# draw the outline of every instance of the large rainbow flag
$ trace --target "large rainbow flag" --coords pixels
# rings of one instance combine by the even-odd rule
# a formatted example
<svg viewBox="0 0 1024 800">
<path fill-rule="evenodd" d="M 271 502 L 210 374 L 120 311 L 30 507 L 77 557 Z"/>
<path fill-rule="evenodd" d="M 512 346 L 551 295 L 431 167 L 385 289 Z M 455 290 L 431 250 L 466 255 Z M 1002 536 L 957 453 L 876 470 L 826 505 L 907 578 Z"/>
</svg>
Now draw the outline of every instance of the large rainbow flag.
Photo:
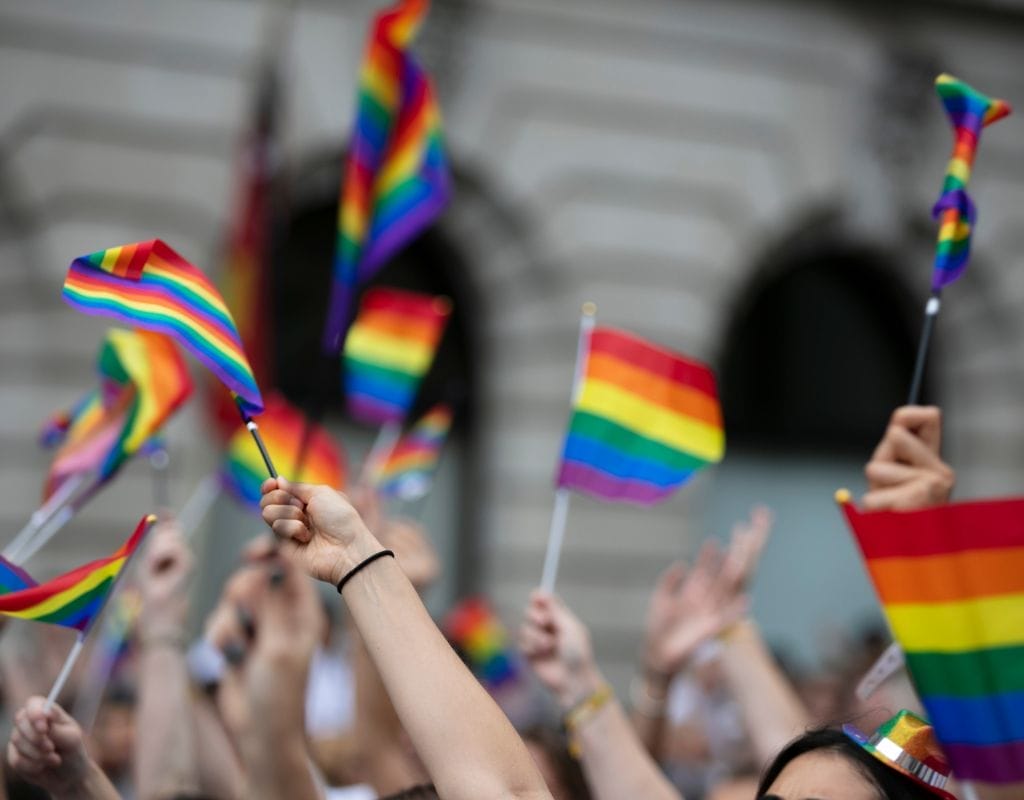
<svg viewBox="0 0 1024 800">
<path fill-rule="evenodd" d="M 423 415 L 411 429 L 399 439 L 379 469 L 375 479 L 378 490 L 383 495 L 409 501 L 425 496 L 429 491 L 440 455 L 452 423 L 452 412 L 450 406 L 439 404 Z"/>
<path fill-rule="evenodd" d="M 932 289 L 937 291 L 958 279 L 967 267 L 972 229 L 976 219 L 975 207 L 966 190 L 980 139 L 982 128 L 1009 115 L 1012 109 L 1005 101 L 985 96 L 965 83 L 946 73 L 936 78 L 936 89 L 954 129 L 954 149 L 948 165 L 940 197 L 933 209 L 933 215 L 940 220 L 934 267 Z"/>
<path fill-rule="evenodd" d="M 331 436 L 322 426 L 314 425 L 308 440 L 308 447 L 300 472 L 296 472 L 296 461 L 306 422 L 304 415 L 279 395 L 271 394 L 268 398 L 266 408 L 259 420 L 260 430 L 267 448 L 280 473 L 293 480 L 328 485 L 337 489 L 344 488 L 346 471 L 344 455 Z M 228 443 L 220 473 L 222 485 L 233 496 L 248 507 L 258 509 L 262 494 L 260 487 L 267 477 L 266 469 L 257 446 L 245 427 L 240 427 Z"/>
<path fill-rule="evenodd" d="M 89 314 L 112 317 L 132 326 L 162 333 L 175 339 L 217 375 L 249 413 L 259 413 L 263 406 L 261 395 L 244 351 L 233 319 L 218 291 L 202 272 L 159 239 L 110 248 L 75 259 L 70 266 L 63 289 L 63 297 L 72 307 Z"/>
<path fill-rule="evenodd" d="M 59 447 L 53 459 L 44 491 L 44 498 L 48 498 L 70 475 L 93 471 L 100 482 L 109 481 L 125 462 L 142 449 L 191 395 L 192 383 L 186 366 L 174 343 L 167 337 L 159 333 L 111 329 L 102 342 L 97 360 L 100 386 L 83 397 L 68 411 L 57 414 L 44 427 L 42 438 L 47 445 Z"/>
<path fill-rule="evenodd" d="M 129 539 L 111 556 L 91 562 L 44 583 L 36 583 L 18 590 L 0 594 L 0 614 L 77 629 L 84 634 L 98 617 L 112 588 L 125 565 L 139 546 L 156 519 L 153 514 L 142 519 Z"/>
<path fill-rule="evenodd" d="M 913 681 L 958 780 L 998 783 L 1024 782 L 1024 499 L 965 502 L 909 512 L 860 512 L 844 490 L 836 495 L 861 551 L 894 636 L 904 651 Z"/>
<path fill-rule="evenodd" d="M 446 298 L 377 286 L 367 291 L 363 298 L 358 316 L 347 335 L 343 356 L 344 378 L 349 410 L 355 419 L 372 424 L 402 421 L 413 404 L 420 382 L 432 364 L 451 311 L 450 303 Z"/>
<path fill-rule="evenodd" d="M 399 0 L 393 7 L 375 16 L 360 72 L 357 107 L 340 194 L 333 280 L 323 345 L 328 356 L 340 351 L 344 332 L 349 324 L 358 287 L 368 281 L 389 259 L 433 222 L 450 198 L 450 179 L 443 151 L 440 114 L 430 79 L 408 50 L 429 8 L 428 0 Z"/>
<path fill-rule="evenodd" d="M 714 375 L 706 365 L 659 347 L 629 333 L 597 326 L 588 335 L 585 357 L 556 484 L 560 487 L 575 489 L 606 500 L 624 501 L 647 505 L 662 501 L 703 467 L 721 460 L 724 454 L 724 429 Z"/>
</svg>

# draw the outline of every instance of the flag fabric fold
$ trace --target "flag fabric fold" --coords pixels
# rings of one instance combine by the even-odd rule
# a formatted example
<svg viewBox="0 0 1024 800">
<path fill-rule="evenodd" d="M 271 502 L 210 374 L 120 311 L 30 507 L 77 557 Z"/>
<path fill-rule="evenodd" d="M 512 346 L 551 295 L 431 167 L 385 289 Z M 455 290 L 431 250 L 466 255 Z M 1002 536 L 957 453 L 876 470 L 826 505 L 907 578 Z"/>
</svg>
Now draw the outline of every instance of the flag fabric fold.
<svg viewBox="0 0 1024 800">
<path fill-rule="evenodd" d="M 385 496 L 407 501 L 419 499 L 429 492 L 437 465 L 452 422 L 452 412 L 449 406 L 440 403 L 422 416 L 410 430 L 399 439 L 379 469 L 376 480 L 378 491 Z"/>
<path fill-rule="evenodd" d="M 343 355 L 343 372 L 349 411 L 355 419 L 369 424 L 402 423 L 414 402 L 420 383 L 432 364 L 451 311 L 447 298 L 383 287 L 376 287 L 367 291 L 363 298 L 358 316 L 347 335 Z"/>
<path fill-rule="evenodd" d="M 73 628 L 85 634 L 101 612 L 109 594 L 127 562 L 137 550 L 157 518 L 149 514 L 141 520 L 128 540 L 110 556 L 93 561 L 43 583 L 36 583 L 17 590 L 0 594 L 0 614 Z"/>
<path fill-rule="evenodd" d="M 44 499 L 50 497 L 65 480 L 76 474 L 94 471 L 100 483 L 110 480 L 127 460 L 144 448 L 191 395 L 192 383 L 186 366 L 174 343 L 164 335 L 143 330 L 110 329 L 102 342 L 97 360 L 100 386 L 80 399 L 70 410 L 58 414 L 45 424 L 41 438 L 44 444 L 58 448 L 51 464 L 44 492 Z"/>
<path fill-rule="evenodd" d="M 724 428 L 714 375 L 706 365 L 652 344 L 631 334 L 599 325 L 588 334 L 581 377 L 565 440 L 556 486 L 578 490 L 602 499 L 649 505 L 664 500 L 702 468 L 721 460 L 724 454 Z"/>
<path fill-rule="evenodd" d="M 933 216 L 940 221 L 934 266 L 932 289 L 938 291 L 959 278 L 967 267 L 972 230 L 976 220 L 975 206 L 966 190 L 983 128 L 1009 115 L 1012 109 L 1005 101 L 985 96 L 965 83 L 946 73 L 936 78 L 936 90 L 954 129 L 954 148 L 947 169 L 940 197 L 933 209 Z"/>
<path fill-rule="evenodd" d="M 263 402 L 233 319 L 217 289 L 204 274 L 161 240 L 155 239 L 111 248 L 77 258 L 71 264 L 64 284 L 63 297 L 71 306 L 84 313 L 112 317 L 132 326 L 164 334 L 174 339 L 210 369 L 236 396 L 248 413 L 260 413 Z"/>
<path fill-rule="evenodd" d="M 1024 499 L 957 503 L 913 512 L 860 512 L 844 493 L 840 504 L 859 547 L 894 636 L 904 650 L 909 670 L 932 724 L 958 779 L 997 783 L 1024 781 Z"/>
<path fill-rule="evenodd" d="M 323 343 L 325 353 L 332 356 L 340 350 L 359 286 L 366 283 L 386 262 L 434 221 L 451 197 L 451 182 L 442 144 L 441 117 L 430 79 L 408 49 L 429 8 L 428 0 L 401 0 L 375 17 L 361 67 L 356 111 L 339 199 L 333 279 Z"/>
</svg>

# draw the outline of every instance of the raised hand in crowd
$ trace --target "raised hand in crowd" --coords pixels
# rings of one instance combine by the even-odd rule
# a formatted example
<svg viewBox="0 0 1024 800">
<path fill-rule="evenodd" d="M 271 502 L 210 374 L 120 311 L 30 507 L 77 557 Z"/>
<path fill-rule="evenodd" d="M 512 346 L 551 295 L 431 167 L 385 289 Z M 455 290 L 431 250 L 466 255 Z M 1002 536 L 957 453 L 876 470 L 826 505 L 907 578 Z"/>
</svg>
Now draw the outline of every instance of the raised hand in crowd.
<svg viewBox="0 0 1024 800">
<path fill-rule="evenodd" d="M 641 669 L 632 686 L 631 696 L 634 724 L 645 746 L 653 753 L 660 753 L 664 724 L 665 708 L 671 683 L 677 674 L 684 669 L 703 644 L 716 638 L 744 618 L 749 606 L 748 589 L 772 524 L 772 511 L 760 505 L 752 510 L 750 521 L 736 526 L 728 549 L 724 554 L 715 540 L 706 542 L 692 567 L 683 562 L 674 563 L 661 576 L 652 595 L 647 612 Z"/>
<path fill-rule="evenodd" d="M 456 655 L 432 621 L 414 587 L 394 559 L 381 554 L 384 549 L 344 495 L 327 487 L 291 483 L 282 478 L 263 483 L 262 516 L 282 542 L 281 552 L 310 575 L 337 585 L 343 582 L 343 600 L 400 718 L 440 795 L 448 800 L 478 800 L 482 798 L 551 798 L 520 739 L 501 711 Z"/>
<path fill-rule="evenodd" d="M 884 434 L 865 469 L 869 488 L 862 501 L 867 510 L 910 510 L 948 503 L 955 481 L 955 474 L 952 468 L 942 460 L 940 452 L 942 433 L 941 413 L 939 408 L 932 406 L 905 406 L 895 410 Z"/>
<path fill-rule="evenodd" d="M 101 769 L 87 752 L 82 731 L 76 721 L 55 703 L 47 710 L 45 698 L 34 695 L 15 715 L 13 728 L 7 750 L 7 760 L 15 772 L 25 780 L 46 790 L 56 800 L 117 800 L 119 795 Z"/>
<path fill-rule="evenodd" d="M 591 792 L 595 800 L 618 800 L 635 797 L 647 800 L 678 800 L 679 794 L 668 782 L 641 743 L 610 687 L 604 679 L 595 661 L 587 628 L 557 597 L 536 590 L 531 596 L 519 634 L 520 648 L 536 675 L 553 696 L 563 715 L 572 740 L 572 748 L 579 757 Z"/>
<path fill-rule="evenodd" d="M 246 798 L 318 798 L 320 792 L 313 778 L 305 738 L 305 689 L 310 663 L 322 630 L 322 612 L 313 586 L 296 566 L 274 554 L 269 541 L 263 540 L 247 549 L 247 563 L 230 579 L 206 633 L 208 638 L 229 657 L 219 691 L 230 699 L 230 709 L 224 714 L 243 762 L 247 784 Z"/>
</svg>

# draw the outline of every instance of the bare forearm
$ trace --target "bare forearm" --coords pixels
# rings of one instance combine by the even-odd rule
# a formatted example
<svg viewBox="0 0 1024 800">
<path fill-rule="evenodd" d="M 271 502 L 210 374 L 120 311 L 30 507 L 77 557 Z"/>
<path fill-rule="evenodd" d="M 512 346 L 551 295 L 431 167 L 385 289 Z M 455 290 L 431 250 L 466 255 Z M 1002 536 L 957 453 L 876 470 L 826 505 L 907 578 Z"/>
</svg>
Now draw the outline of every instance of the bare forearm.
<svg viewBox="0 0 1024 800">
<path fill-rule="evenodd" d="M 194 697 L 192 708 L 194 724 L 196 753 L 201 797 L 217 800 L 237 800 L 245 796 L 244 788 L 245 780 L 237 753 L 211 701 L 203 695 Z"/>
<path fill-rule="evenodd" d="M 109 780 L 96 763 L 90 760 L 83 776 L 73 787 L 58 791 L 52 791 L 51 795 L 54 800 L 120 800 L 120 796 Z"/>
<path fill-rule="evenodd" d="M 789 682 L 779 668 L 753 622 L 744 622 L 735 626 L 728 635 L 723 653 L 723 662 L 731 691 L 739 703 L 760 764 L 766 763 L 778 753 L 787 742 L 807 729 L 812 723 L 811 717 Z"/>
<path fill-rule="evenodd" d="M 369 566 L 345 586 L 344 599 L 397 712 L 440 793 L 447 800 L 485 800 L 489 798 L 550 798 L 549 794 L 518 735 L 490 697 L 462 664 L 431 620 L 415 590 L 393 559 L 383 558 Z"/>
<path fill-rule="evenodd" d="M 657 765 L 643 745 L 618 701 L 613 699 L 578 729 L 577 735 L 581 751 L 581 762 L 594 800 L 620 800 L 627 797 L 645 798 L 645 800 L 680 800 L 680 796 L 663 775 Z"/>
<path fill-rule="evenodd" d="M 320 800 L 320 792 L 314 780 L 304 741 L 293 736 L 282 738 L 258 733 L 247 741 L 243 741 L 242 750 L 247 776 L 247 785 L 246 797 L 250 800 L 279 800 L 286 797 L 292 800 Z"/>
<path fill-rule="evenodd" d="M 153 800 L 200 794 L 200 785 L 191 709 L 190 685 L 184 655 L 179 649 L 166 642 L 143 645 L 140 673 L 140 692 L 137 712 L 135 774 L 138 796 L 143 800 Z"/>
<path fill-rule="evenodd" d="M 630 713 L 630 720 L 640 742 L 656 761 L 662 758 L 666 725 L 665 713 L 671 677 L 641 675 L 637 677 L 631 687 L 631 703 L 633 707 Z"/>
</svg>

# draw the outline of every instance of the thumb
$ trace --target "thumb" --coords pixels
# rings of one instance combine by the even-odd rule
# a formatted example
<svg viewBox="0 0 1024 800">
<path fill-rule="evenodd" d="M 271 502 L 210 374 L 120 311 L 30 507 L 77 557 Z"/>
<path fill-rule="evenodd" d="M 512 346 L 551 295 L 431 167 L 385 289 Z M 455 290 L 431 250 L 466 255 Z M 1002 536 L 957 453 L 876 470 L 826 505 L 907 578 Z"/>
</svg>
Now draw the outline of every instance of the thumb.
<svg viewBox="0 0 1024 800">
<path fill-rule="evenodd" d="M 78 724 L 61 706 L 54 704 L 46 714 L 50 723 L 49 735 L 55 746 L 60 750 L 66 750 L 77 747 L 82 743 L 82 733 Z"/>
<path fill-rule="evenodd" d="M 317 485 L 298 482 L 291 482 L 282 477 L 278 477 L 278 484 L 281 489 L 291 494 L 305 504 L 308 504 L 312 499 L 318 487 Z"/>
</svg>

